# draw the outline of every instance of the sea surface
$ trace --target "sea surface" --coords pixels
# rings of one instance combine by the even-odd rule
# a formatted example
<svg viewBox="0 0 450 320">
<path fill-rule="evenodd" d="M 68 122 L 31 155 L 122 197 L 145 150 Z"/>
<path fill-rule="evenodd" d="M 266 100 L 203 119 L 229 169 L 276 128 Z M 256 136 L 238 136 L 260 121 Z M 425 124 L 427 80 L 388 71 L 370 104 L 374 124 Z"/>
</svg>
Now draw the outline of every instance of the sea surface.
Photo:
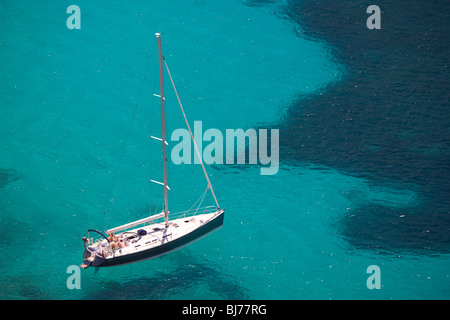
<svg viewBox="0 0 450 320">
<path fill-rule="evenodd" d="M 425 299 L 450 299 L 450 284 L 450 6 L 447 1 L 288 1 L 264 0 L 102 1 L 2 1 L 0 5 L 0 258 L 0 299 Z M 161 31 L 163 51 L 190 123 L 202 121 L 203 131 L 212 127 L 225 134 L 226 129 L 266 128 L 279 130 L 279 169 L 276 175 L 261 175 L 260 165 L 216 164 L 206 167 L 221 207 L 227 208 L 223 228 L 178 251 L 156 259 L 119 267 L 81 270 L 80 289 L 69 289 L 70 267 L 82 264 L 83 241 L 88 229 L 102 230 L 138 219 L 162 210 L 162 189 L 148 179 L 162 180 L 160 145 L 148 136 L 160 136 L 159 90 L 156 33 Z M 207 187 L 199 164 L 176 165 L 169 160 L 170 211 L 175 212 L 190 208 Z M 168 138 L 175 129 L 186 127 L 166 75 L 166 110 Z M 381 29 L 367 29 L 367 7 L 373 3 L 381 7 Z M 74 3 L 80 8 L 80 29 L 69 29 L 67 8 Z M 368 288 L 368 266 L 379 266 L 379 289 Z M 177 142 L 169 141 L 169 152 Z M 209 196 L 204 204 L 214 204 Z"/>
</svg>

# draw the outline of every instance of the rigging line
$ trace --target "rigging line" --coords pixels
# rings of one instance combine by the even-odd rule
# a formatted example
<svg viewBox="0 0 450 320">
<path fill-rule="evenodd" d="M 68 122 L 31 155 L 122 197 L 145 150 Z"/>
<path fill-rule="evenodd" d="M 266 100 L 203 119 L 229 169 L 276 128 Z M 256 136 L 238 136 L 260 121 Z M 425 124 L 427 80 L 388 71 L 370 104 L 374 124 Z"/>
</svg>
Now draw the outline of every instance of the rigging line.
<svg viewBox="0 0 450 320">
<path fill-rule="evenodd" d="M 201 201 L 199 205 L 200 206 L 203 201 L 204 197 L 205 198 L 208 188 L 206 188 L 202 195 L 198 198 L 194 204 L 187 210 L 189 212 L 199 201 L 201 198 Z M 198 208 L 197 209 L 198 211 Z"/>
<path fill-rule="evenodd" d="M 162 197 L 159 197 L 158 203 L 155 210 L 154 214 L 157 214 L 159 210 L 159 207 L 161 203 L 162 199 Z"/>
<path fill-rule="evenodd" d="M 132 130 L 134 121 L 136 117 L 141 101 L 145 85 L 146 80 L 148 76 L 151 64 L 153 60 L 153 55 L 156 45 L 154 44 L 151 51 L 150 58 L 147 65 L 144 80 L 142 83 L 138 99 L 133 112 L 132 120 L 128 129 L 126 136 L 125 143 L 123 144 L 121 152 L 119 158 L 119 163 L 114 174 L 113 180 L 112 191 L 113 199 L 112 203 L 109 208 L 109 213 L 108 217 L 106 221 L 106 226 L 105 230 L 108 230 L 109 221 L 111 217 L 112 210 L 114 206 L 115 202 L 114 198 L 118 191 L 119 185 L 118 179 L 119 171 L 121 171 L 123 160 L 126 150 L 127 143 Z M 106 210 L 105 208 L 104 214 Z"/>
<path fill-rule="evenodd" d="M 205 191 L 206 192 L 204 192 L 200 202 L 199 203 L 195 212 L 194 215 L 197 214 L 197 213 L 199 209 L 202 204 L 207 192 L 207 188 Z"/>
<path fill-rule="evenodd" d="M 210 189 L 218 209 L 220 209 L 217 199 L 214 192 L 208 176 L 199 151 L 187 119 L 178 94 L 173 80 L 170 73 L 166 60 L 163 58 L 168 74 L 175 92 L 178 102 L 183 114 L 184 118 L 192 139 L 196 152 L 200 161 L 201 166 L 202 166 L 205 177 L 208 183 L 208 188 Z"/>
</svg>

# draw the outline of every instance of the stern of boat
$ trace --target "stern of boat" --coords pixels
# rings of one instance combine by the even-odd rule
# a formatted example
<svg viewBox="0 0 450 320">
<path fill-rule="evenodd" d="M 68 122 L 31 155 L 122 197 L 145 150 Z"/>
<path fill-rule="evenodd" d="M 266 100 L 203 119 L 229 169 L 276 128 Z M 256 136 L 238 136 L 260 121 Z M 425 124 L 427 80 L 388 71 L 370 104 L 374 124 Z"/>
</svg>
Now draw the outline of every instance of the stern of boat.
<svg viewBox="0 0 450 320">
<path fill-rule="evenodd" d="M 96 230 L 88 230 L 88 238 L 84 237 L 82 239 L 84 242 L 84 247 L 85 249 L 83 255 L 83 262 L 80 266 L 81 268 L 96 267 L 100 267 L 104 263 L 105 259 L 105 255 L 108 256 L 110 247 L 107 242 L 109 242 L 105 235 L 100 232 Z M 96 240 L 93 238 L 89 238 L 89 232 L 93 231 L 102 236 L 103 240 L 101 238 Z"/>
</svg>

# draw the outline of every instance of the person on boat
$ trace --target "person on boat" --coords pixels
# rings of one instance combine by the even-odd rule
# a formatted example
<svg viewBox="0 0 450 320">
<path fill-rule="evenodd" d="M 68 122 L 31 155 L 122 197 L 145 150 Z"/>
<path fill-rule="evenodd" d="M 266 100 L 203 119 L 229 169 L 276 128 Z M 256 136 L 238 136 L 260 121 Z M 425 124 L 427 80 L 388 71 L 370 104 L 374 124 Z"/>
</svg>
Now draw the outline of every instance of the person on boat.
<svg viewBox="0 0 450 320">
<path fill-rule="evenodd" d="M 118 238 L 113 234 L 115 233 L 110 233 L 109 237 L 108 238 L 109 241 L 112 248 L 112 249 L 116 250 L 119 249 Z"/>
<path fill-rule="evenodd" d="M 116 237 L 114 233 L 112 233 L 114 232 L 110 233 L 108 239 L 110 242 L 114 242 L 116 241 Z"/>
</svg>

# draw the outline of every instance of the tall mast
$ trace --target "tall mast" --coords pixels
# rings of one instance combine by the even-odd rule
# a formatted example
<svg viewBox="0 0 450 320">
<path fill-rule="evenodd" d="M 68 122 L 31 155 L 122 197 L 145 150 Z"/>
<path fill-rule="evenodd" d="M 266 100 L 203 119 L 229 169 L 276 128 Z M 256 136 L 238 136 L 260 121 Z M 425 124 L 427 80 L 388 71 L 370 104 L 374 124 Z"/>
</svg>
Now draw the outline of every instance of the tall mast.
<svg viewBox="0 0 450 320">
<path fill-rule="evenodd" d="M 165 126 L 164 97 L 163 73 L 163 59 L 161 44 L 161 36 L 159 33 L 155 33 L 158 40 L 159 52 L 159 60 L 160 82 L 160 90 L 161 110 L 162 132 L 162 144 L 163 162 L 164 184 L 164 208 L 165 220 L 166 228 L 168 225 L 168 212 L 169 214 L 168 205 L 168 198 L 167 175 L 167 168 L 166 149 Z"/>
</svg>

